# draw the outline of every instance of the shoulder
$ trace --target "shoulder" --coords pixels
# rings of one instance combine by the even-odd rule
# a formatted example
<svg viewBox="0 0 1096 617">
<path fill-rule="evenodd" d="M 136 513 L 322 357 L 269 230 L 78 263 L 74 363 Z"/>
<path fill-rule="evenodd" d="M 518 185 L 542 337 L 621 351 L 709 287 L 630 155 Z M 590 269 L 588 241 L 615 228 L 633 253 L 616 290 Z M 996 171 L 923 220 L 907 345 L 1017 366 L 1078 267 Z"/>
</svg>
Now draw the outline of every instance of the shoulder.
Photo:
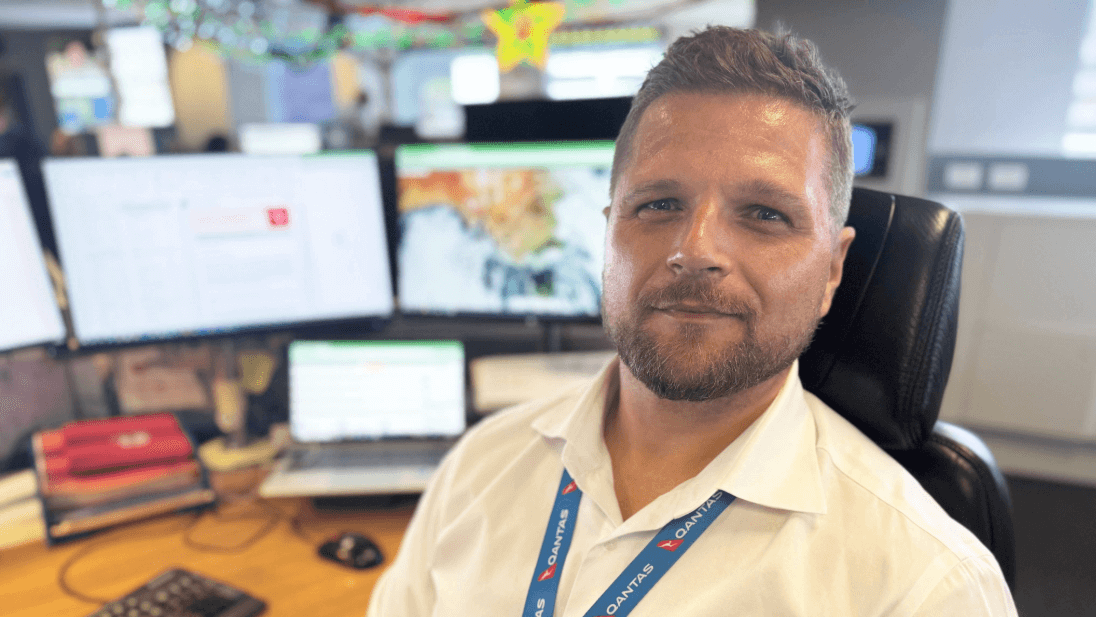
<svg viewBox="0 0 1096 617">
<path fill-rule="evenodd" d="M 498 484 L 507 484 L 526 476 L 547 459 L 554 458 L 551 442 L 533 427 L 538 420 L 563 416 L 573 410 L 583 391 L 580 387 L 549 398 L 533 401 L 495 412 L 478 422 L 463 435 L 446 457 L 434 481 L 438 489 L 446 494 L 447 510 L 460 511 Z"/>
<path fill-rule="evenodd" d="M 454 455 L 462 459 L 470 458 L 508 459 L 518 450 L 522 449 L 532 441 L 539 441 L 544 438 L 534 427 L 538 420 L 563 416 L 571 412 L 582 394 L 585 386 L 564 391 L 551 397 L 536 400 L 521 404 L 492 413 L 475 424 L 463 435 L 454 449 Z"/>
<path fill-rule="evenodd" d="M 950 567 L 971 559 L 993 559 L 987 548 L 968 530 L 949 516 L 943 509 L 901 465 L 849 422 L 812 394 L 804 393 L 817 428 L 817 449 L 820 467 L 826 479 L 831 497 L 845 513 L 839 515 L 857 518 L 856 525 L 867 525 L 874 533 L 890 533 L 894 535 L 890 540 L 905 545 L 907 557 L 918 556 L 926 561 L 933 561 L 939 558 Z"/>
</svg>

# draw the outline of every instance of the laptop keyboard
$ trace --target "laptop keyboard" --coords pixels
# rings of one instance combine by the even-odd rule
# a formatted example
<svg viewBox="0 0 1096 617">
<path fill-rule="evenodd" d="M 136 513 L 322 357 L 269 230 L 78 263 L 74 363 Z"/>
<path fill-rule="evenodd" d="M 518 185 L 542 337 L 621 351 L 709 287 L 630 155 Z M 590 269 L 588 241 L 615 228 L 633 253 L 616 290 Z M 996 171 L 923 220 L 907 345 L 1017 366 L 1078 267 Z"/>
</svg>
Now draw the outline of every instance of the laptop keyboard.
<svg viewBox="0 0 1096 617">
<path fill-rule="evenodd" d="M 318 448 L 293 452 L 289 470 L 330 469 L 354 469 L 378 467 L 395 467 L 438 466 L 450 444 L 434 443 L 400 444 L 394 448 L 392 444 L 373 444 L 357 447 Z"/>
</svg>

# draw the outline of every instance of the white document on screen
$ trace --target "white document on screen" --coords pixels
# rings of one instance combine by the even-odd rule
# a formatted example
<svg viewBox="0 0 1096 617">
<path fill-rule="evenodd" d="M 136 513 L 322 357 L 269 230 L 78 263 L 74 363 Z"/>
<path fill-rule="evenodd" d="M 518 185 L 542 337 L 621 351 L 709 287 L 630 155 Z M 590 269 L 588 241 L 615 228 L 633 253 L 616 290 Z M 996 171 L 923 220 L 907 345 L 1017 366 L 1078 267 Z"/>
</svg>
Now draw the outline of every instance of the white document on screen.
<svg viewBox="0 0 1096 617">
<path fill-rule="evenodd" d="M 48 161 L 45 171 L 70 291 L 75 333 L 83 343 L 199 334 L 210 331 L 318 320 L 389 315 L 393 304 L 376 160 L 371 154 L 340 157 L 259 157 L 224 155 L 112 160 Z"/>
</svg>

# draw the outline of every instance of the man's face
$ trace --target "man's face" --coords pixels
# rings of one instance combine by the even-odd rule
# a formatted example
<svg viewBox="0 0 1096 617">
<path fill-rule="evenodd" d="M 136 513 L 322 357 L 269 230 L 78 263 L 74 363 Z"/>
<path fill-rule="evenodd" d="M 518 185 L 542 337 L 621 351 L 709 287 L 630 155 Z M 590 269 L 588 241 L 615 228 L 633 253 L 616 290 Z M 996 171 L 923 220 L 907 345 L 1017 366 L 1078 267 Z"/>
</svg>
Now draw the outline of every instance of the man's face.
<svg viewBox="0 0 1096 617">
<path fill-rule="evenodd" d="M 786 369 L 806 348 L 820 318 L 828 312 L 854 230 L 846 228 L 835 238 L 832 233 L 827 176 L 829 161 L 828 141 L 819 119 L 812 112 L 790 101 L 762 95 L 681 93 L 660 97 L 644 112 L 634 137 L 630 157 L 621 168 L 609 211 L 604 278 L 603 318 L 624 363 L 641 382 L 664 399 L 702 401 L 750 389 Z"/>
</svg>

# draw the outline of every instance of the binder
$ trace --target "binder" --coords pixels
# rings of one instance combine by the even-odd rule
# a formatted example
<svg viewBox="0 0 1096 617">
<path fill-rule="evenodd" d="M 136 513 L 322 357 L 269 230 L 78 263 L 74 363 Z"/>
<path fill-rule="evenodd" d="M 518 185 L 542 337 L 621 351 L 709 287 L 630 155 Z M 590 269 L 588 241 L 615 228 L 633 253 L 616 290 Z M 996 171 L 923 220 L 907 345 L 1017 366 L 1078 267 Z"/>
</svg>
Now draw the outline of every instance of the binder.
<svg viewBox="0 0 1096 617">
<path fill-rule="evenodd" d="M 171 413 L 159 413 L 70 423 L 58 429 L 35 433 L 32 442 L 39 495 L 46 523 L 47 541 L 51 543 L 104 528 L 169 512 L 206 506 L 217 499 L 210 486 L 207 473 L 196 456 L 193 441 Z"/>
</svg>

